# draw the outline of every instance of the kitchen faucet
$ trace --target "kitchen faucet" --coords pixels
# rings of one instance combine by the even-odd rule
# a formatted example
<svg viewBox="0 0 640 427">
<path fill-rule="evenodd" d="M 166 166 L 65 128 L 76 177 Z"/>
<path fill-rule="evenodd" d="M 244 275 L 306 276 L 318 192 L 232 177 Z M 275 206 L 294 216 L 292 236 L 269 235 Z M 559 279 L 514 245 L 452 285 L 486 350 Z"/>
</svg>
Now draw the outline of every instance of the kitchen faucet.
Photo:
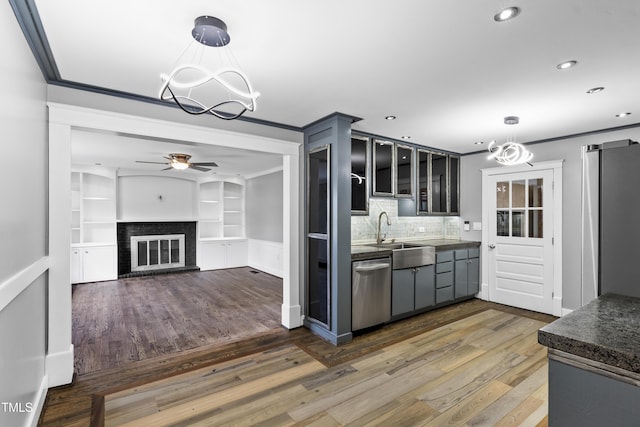
<svg viewBox="0 0 640 427">
<path fill-rule="evenodd" d="M 380 235 L 381 227 L 381 219 L 383 215 L 386 216 L 387 220 L 387 225 L 391 227 L 391 223 L 390 220 L 386 211 L 382 211 L 379 215 L 378 217 L 377 232 L 377 236 L 376 240 L 377 244 L 381 244 L 385 239 L 386 233 L 381 239 Z"/>
</svg>

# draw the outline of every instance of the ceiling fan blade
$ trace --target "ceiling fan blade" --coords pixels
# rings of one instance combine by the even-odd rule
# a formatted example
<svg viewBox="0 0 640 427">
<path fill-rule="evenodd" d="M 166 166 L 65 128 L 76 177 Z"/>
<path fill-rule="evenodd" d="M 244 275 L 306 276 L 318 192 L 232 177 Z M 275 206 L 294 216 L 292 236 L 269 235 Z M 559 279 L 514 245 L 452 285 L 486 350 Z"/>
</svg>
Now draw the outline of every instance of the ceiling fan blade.
<svg viewBox="0 0 640 427">
<path fill-rule="evenodd" d="M 167 162 L 158 162 L 142 161 L 137 161 L 137 160 L 134 162 L 139 163 L 156 164 L 167 164 Z"/>
<path fill-rule="evenodd" d="M 211 170 L 211 169 L 198 166 L 192 163 L 191 162 L 190 167 L 192 169 L 204 172 L 207 172 Z"/>
<path fill-rule="evenodd" d="M 197 162 L 193 163 L 194 162 L 190 163 L 193 165 L 200 166 L 205 166 L 216 167 L 218 166 L 217 163 L 213 162 Z"/>
</svg>

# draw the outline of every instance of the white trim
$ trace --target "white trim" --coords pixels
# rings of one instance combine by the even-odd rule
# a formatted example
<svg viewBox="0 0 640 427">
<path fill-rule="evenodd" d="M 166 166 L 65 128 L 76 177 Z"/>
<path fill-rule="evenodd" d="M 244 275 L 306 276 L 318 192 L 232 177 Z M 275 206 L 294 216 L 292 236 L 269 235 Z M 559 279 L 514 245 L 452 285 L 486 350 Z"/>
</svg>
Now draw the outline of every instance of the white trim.
<svg viewBox="0 0 640 427">
<path fill-rule="evenodd" d="M 31 285 L 34 281 L 48 270 L 50 266 L 50 262 L 49 257 L 46 256 L 41 258 L 32 264 L 10 277 L 0 284 L 0 312 L 23 291 Z"/>
<path fill-rule="evenodd" d="M 247 180 L 256 178 L 262 176 L 268 175 L 274 173 L 279 172 L 283 170 L 283 166 L 279 166 L 273 168 L 245 176 L 244 178 Z"/>
<path fill-rule="evenodd" d="M 283 279 L 283 242 L 277 242 L 254 239 L 248 239 L 248 265 L 252 268 L 259 270 Z"/>
<path fill-rule="evenodd" d="M 489 207 L 487 201 L 487 181 L 489 177 L 498 175 L 545 170 L 553 170 L 554 189 L 553 194 L 554 206 L 553 219 L 554 217 L 553 244 L 554 285 L 553 290 L 553 315 L 562 316 L 562 209 L 562 191 L 563 187 L 562 176 L 562 171 L 564 160 L 536 162 L 531 166 L 527 165 L 487 168 L 482 169 L 482 240 L 483 244 L 481 248 L 482 276 L 482 298 L 490 301 L 489 288 L 489 258 L 487 241 L 489 241 Z"/>
<path fill-rule="evenodd" d="M 573 310 L 572 309 L 562 308 L 561 314 L 562 316 L 563 317 L 573 312 Z"/>
<path fill-rule="evenodd" d="M 39 420 L 45 401 L 48 388 L 48 378 L 46 374 L 42 380 L 39 389 L 36 393 L 36 397 L 33 403 L 33 409 L 30 413 L 27 422 L 24 424 L 33 427 L 35 427 L 38 425 Z"/>
<path fill-rule="evenodd" d="M 49 388 L 72 383 L 73 376 L 74 356 L 74 347 L 72 343 L 67 350 L 62 352 L 47 354 L 45 361 L 45 371 L 48 377 L 48 386 Z"/>
<path fill-rule="evenodd" d="M 303 326 L 303 318 L 301 314 L 301 309 L 300 305 L 295 305 L 289 306 L 282 304 L 281 308 L 282 324 L 289 329 L 292 329 Z"/>
</svg>

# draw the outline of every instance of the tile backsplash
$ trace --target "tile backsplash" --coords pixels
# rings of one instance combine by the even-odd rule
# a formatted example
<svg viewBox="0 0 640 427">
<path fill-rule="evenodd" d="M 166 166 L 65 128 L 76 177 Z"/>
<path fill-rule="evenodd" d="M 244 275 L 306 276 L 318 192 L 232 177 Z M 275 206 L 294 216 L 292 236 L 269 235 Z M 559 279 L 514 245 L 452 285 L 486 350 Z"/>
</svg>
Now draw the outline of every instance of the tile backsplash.
<svg viewBox="0 0 640 427">
<path fill-rule="evenodd" d="M 378 217 L 381 212 L 386 211 L 392 225 L 388 226 L 383 216 L 380 235 L 386 235 L 385 239 L 388 241 L 392 239 L 440 239 L 445 238 L 460 239 L 460 217 L 454 217 L 428 216 L 398 217 L 398 200 L 387 198 L 370 198 L 369 203 L 369 216 L 351 216 L 351 235 L 352 243 L 367 243 L 376 239 Z"/>
</svg>

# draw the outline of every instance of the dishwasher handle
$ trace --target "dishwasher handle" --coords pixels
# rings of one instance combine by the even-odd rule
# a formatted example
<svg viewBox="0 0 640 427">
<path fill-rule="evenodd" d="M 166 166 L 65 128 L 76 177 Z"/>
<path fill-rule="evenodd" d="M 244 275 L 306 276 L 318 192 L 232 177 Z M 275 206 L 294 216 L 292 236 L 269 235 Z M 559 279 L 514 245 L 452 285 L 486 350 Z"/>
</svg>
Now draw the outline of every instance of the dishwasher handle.
<svg viewBox="0 0 640 427">
<path fill-rule="evenodd" d="M 367 272 L 385 269 L 391 267 L 390 263 L 378 263 L 374 264 L 367 265 L 361 266 L 359 266 L 355 268 L 355 272 Z"/>
</svg>

